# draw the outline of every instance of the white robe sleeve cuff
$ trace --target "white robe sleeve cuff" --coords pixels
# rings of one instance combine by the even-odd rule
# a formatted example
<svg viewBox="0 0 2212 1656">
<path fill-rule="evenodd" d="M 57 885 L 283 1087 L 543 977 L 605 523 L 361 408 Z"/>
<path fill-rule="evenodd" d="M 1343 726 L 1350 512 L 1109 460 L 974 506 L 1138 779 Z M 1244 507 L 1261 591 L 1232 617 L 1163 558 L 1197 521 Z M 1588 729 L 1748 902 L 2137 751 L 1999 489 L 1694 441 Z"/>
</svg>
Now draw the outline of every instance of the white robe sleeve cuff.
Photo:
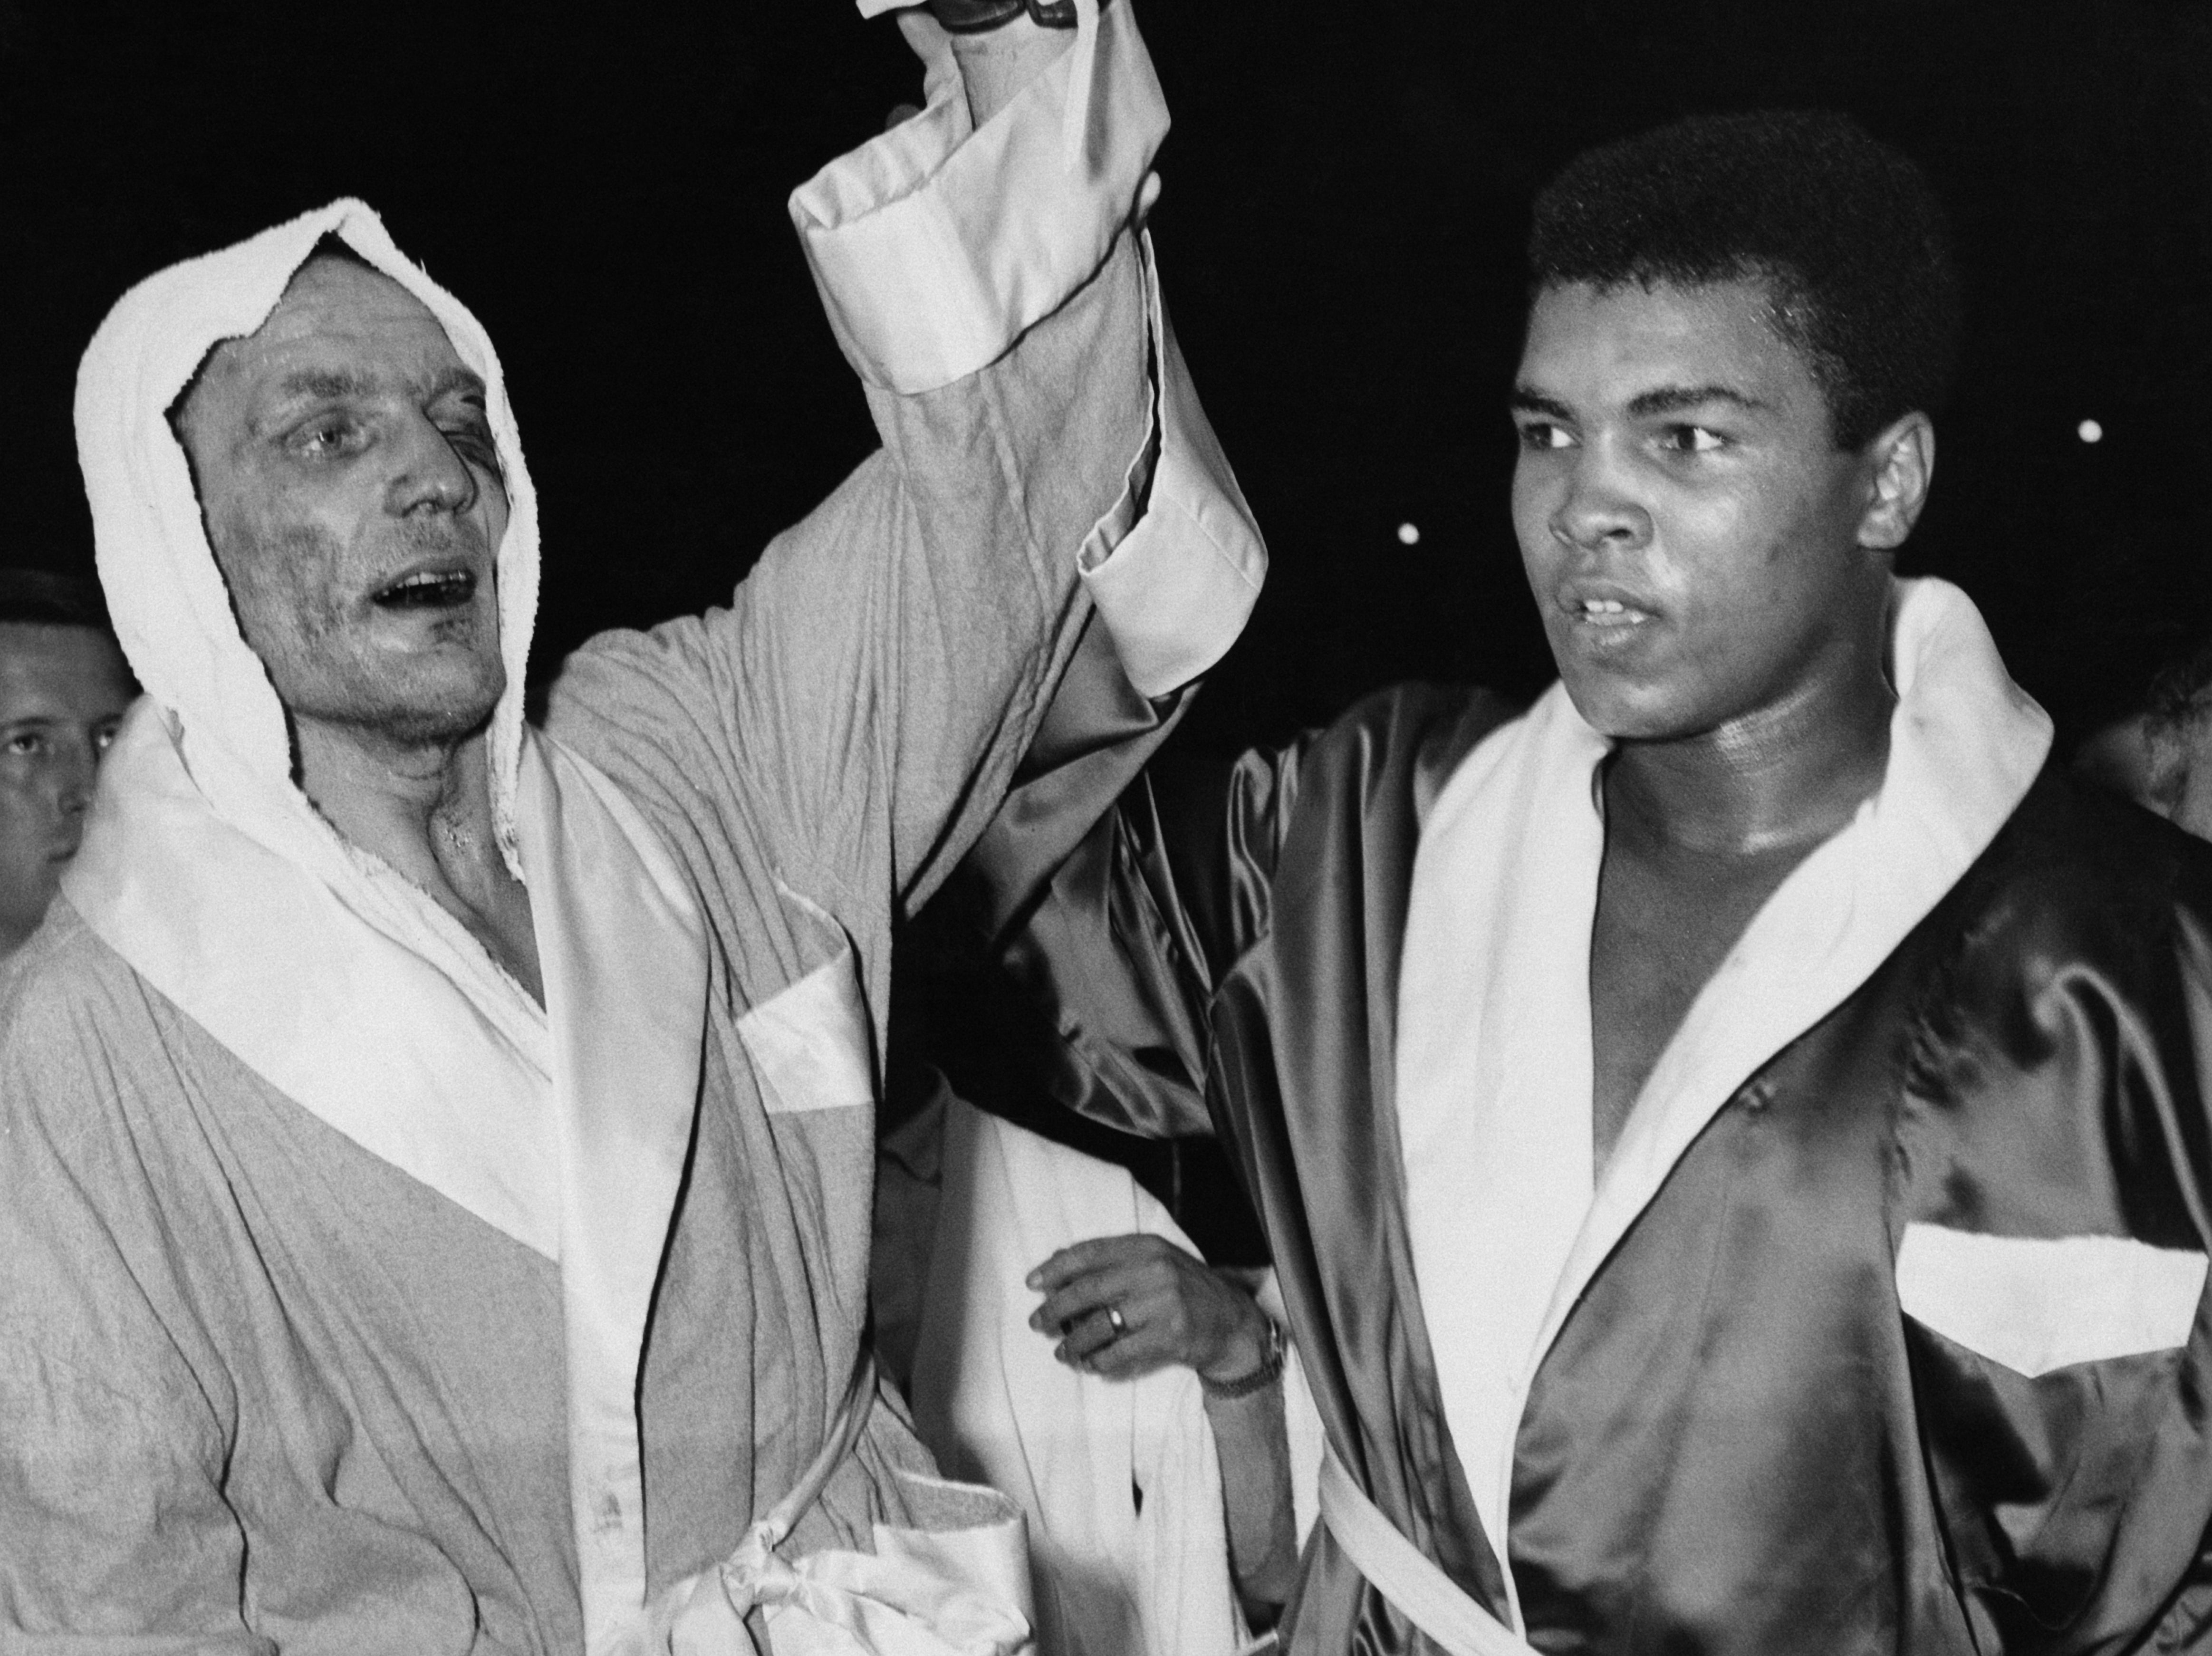
<svg viewBox="0 0 2212 1656">
<path fill-rule="evenodd" d="M 1156 459 L 1149 440 L 1132 466 L 1125 491 L 1088 534 L 1078 557 L 1081 575 L 1134 687 L 1147 697 L 1160 697 L 1192 681 L 1216 663 L 1242 631 L 1264 581 L 1267 557 L 1260 532 L 1201 405 L 1162 306 L 1149 235 L 1140 236 L 1156 381 Z"/>
<path fill-rule="evenodd" d="M 788 205 L 835 334 L 862 380 L 907 395 L 938 389 L 988 366 L 1097 271 L 1126 224 L 1169 122 L 1164 98 L 1127 0 L 1087 16 L 1072 47 L 981 130 L 973 129 L 959 73 L 945 37 L 925 12 L 908 12 L 901 21 L 927 67 L 926 110 L 829 165 L 792 195 Z"/>
</svg>

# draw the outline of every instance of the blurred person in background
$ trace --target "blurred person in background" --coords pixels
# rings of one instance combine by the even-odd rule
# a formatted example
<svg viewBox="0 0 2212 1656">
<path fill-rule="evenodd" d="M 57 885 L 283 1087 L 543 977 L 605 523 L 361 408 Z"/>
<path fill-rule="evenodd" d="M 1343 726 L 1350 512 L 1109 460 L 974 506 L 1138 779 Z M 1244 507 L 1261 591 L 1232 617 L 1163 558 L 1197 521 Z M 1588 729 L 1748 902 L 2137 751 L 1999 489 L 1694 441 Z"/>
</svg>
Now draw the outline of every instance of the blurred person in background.
<svg viewBox="0 0 2212 1656">
<path fill-rule="evenodd" d="M 2212 839 L 2212 643 L 2185 660 L 2170 665 L 2156 675 L 2142 709 L 2099 729 L 2077 748 L 2074 764 L 2080 776 L 2123 794 L 2201 839 Z"/>
<path fill-rule="evenodd" d="M 1141 1136 L 1116 1125 L 1131 1097 L 1071 1061 L 1053 1029 L 1000 966 L 973 947 L 972 886 L 959 882 L 900 939 L 872 1285 L 878 1346 L 911 1396 L 918 1430 L 949 1473 L 991 1483 L 1019 1502 L 1029 1520 L 1040 1656 L 1231 1656 L 1273 1624 L 1294 1581 L 1299 1542 L 1315 1518 L 1321 1430 L 1294 1354 L 1287 1350 L 1264 1236 L 1219 1143 L 1208 1135 Z M 1079 654 L 1029 762 L 1048 779 L 1066 764 L 1054 728 L 1064 705 L 1109 682 L 1089 648 Z"/>
<path fill-rule="evenodd" d="M 137 690 L 110 627 L 97 587 L 88 581 L 40 570 L 0 568 L 0 961 L 11 957 L 37 928 L 80 842 L 100 762 Z"/>
</svg>

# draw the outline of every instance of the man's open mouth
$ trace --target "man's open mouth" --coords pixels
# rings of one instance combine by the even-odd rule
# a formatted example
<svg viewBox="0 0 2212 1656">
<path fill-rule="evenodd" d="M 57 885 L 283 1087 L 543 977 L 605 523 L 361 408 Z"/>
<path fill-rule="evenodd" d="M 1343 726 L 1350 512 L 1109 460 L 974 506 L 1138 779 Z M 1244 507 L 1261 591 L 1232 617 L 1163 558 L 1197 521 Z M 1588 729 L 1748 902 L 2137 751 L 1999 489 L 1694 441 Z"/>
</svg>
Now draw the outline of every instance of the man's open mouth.
<svg viewBox="0 0 2212 1656">
<path fill-rule="evenodd" d="M 1603 628 L 1632 627 L 1643 624 L 1652 618 L 1649 613 L 1613 599 L 1594 598 L 1583 600 L 1577 607 L 1577 618 L 1586 624 Z"/>
<path fill-rule="evenodd" d="M 476 575 L 465 569 L 417 571 L 375 593 L 373 601 L 380 606 L 392 610 L 445 610 L 464 606 L 472 599 L 477 585 Z"/>
</svg>

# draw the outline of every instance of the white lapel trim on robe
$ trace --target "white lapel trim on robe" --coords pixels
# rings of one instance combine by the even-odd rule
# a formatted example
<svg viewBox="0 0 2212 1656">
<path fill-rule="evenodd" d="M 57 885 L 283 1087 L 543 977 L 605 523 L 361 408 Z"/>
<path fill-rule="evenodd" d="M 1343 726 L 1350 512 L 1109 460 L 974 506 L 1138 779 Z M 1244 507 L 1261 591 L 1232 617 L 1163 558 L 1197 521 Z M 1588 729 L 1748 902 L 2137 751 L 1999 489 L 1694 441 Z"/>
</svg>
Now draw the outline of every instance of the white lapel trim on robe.
<svg viewBox="0 0 2212 1656">
<path fill-rule="evenodd" d="M 550 1260 L 560 1258 L 557 1148 L 550 1129 L 551 1050 L 544 1015 L 466 936 L 439 940 L 476 968 L 465 989 L 445 959 L 378 927 L 386 906 L 428 900 L 411 888 L 378 892 L 386 901 L 352 908 L 332 886 L 216 816 L 188 776 L 161 711 L 147 697 L 135 704 L 106 758 L 90 824 L 62 887 L 87 924 L 154 987 L 263 1080 L 350 1140 Z M 395 872 L 363 867 L 363 886 L 405 886 Z"/>
<path fill-rule="evenodd" d="M 1766 903 L 1694 1002 L 1638 1096 L 1599 1186 L 1591 1189 L 1593 1085 L 1588 960 L 1604 837 L 1595 771 L 1610 746 L 1582 720 L 1558 684 L 1527 715 L 1477 746 L 1442 792 L 1418 849 L 1402 967 L 1396 1071 L 1410 1242 L 1448 1422 L 1486 1535 L 1504 1562 L 1515 1438 L 1534 1372 L 1589 1282 L 1705 1124 L 1759 1067 L 1854 993 L 1966 871 L 2018 805 L 2049 753 L 2051 721 L 2008 679 L 1978 611 L 1958 588 L 1931 580 L 1900 583 L 1893 654 L 1899 700 L 1883 783 L 1844 829 L 1802 862 Z"/>
<path fill-rule="evenodd" d="M 569 1426 L 569 1471 L 586 1650 L 610 1648 L 647 1601 L 644 1503 L 638 1399 L 647 1321 L 687 1155 L 700 1089 L 708 982 L 706 930 L 683 875 L 641 816 L 604 774 L 548 737 L 525 744 L 518 821 L 524 867 L 530 873 L 552 1049 L 552 1106 L 559 1151 L 559 1226 Z"/>
<path fill-rule="evenodd" d="M 96 934 L 241 1062 L 329 1125 L 561 1267 L 571 1482 L 584 1625 L 595 1650 L 644 1605 L 646 1578 L 636 1393 L 643 1334 L 699 1098 L 708 975 L 705 928 L 679 867 L 607 777 L 523 724 L 522 699 L 539 571 L 535 498 L 492 344 L 471 315 L 400 253 L 367 206 L 347 200 L 155 276 L 124 296 L 101 326 L 80 367 L 76 417 L 101 579 L 125 652 L 147 692 L 109 757 L 83 845 L 64 880 L 65 894 Z M 508 681 L 489 734 L 493 820 L 502 855 L 530 891 L 548 1007 L 542 1013 L 457 921 L 395 872 L 341 838 L 295 785 L 286 716 L 262 666 L 240 635 L 204 529 L 188 466 L 165 416 L 212 344 L 256 331 L 323 234 L 332 233 L 423 301 L 485 387 L 511 509 L 496 562 L 501 647 Z"/>
<path fill-rule="evenodd" d="M 523 746 L 516 818 L 548 1002 L 543 1016 L 496 1020 L 434 965 L 345 909 L 329 888 L 216 819 L 197 798 L 155 709 L 142 702 L 100 792 L 105 820 L 68 875 L 70 901 L 148 981 L 264 1080 L 354 1142 L 561 1266 L 571 1490 L 588 1647 L 597 1649 L 645 1603 L 646 1579 L 637 1386 L 647 1316 L 678 1193 L 698 1094 L 707 984 L 705 929 L 679 870 L 642 819 L 605 776 L 549 738 L 529 732 Z"/>
</svg>

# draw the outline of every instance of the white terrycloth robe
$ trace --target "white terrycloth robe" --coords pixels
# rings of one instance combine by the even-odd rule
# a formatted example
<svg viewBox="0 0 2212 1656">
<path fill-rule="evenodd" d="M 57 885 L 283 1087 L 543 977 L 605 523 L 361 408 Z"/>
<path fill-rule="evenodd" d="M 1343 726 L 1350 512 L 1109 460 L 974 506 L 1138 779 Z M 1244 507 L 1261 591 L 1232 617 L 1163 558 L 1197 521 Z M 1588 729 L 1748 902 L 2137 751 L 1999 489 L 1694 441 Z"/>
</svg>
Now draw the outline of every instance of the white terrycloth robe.
<svg viewBox="0 0 2212 1656">
<path fill-rule="evenodd" d="M 1226 648 L 1257 588 L 1260 545 L 1182 376 L 1126 213 L 1164 124 L 1126 0 L 1063 68 L 973 136 L 940 54 L 928 113 L 809 185 L 793 207 L 883 435 L 884 447 L 768 552 L 725 611 L 592 642 L 566 666 L 543 734 L 525 730 L 519 700 L 537 576 L 535 502 L 489 338 L 354 203 L 341 203 L 145 283 L 119 304 L 85 362 L 78 424 L 105 583 L 146 697 L 114 752 L 85 849 L 46 927 L 0 979 L 0 1638 L 11 1651 L 564 1651 L 604 1647 L 647 1595 L 726 1555 L 817 1453 L 862 1336 L 873 1104 L 892 917 L 959 855 L 998 799 L 1094 600 L 1144 690 L 1171 690 Z M 531 891 L 548 993 L 542 1013 L 427 897 L 337 837 L 293 786 L 282 709 L 235 628 L 164 412 L 214 342 L 253 331 L 325 232 L 421 296 L 486 382 L 514 510 L 497 567 L 509 690 L 490 732 L 501 845 Z M 907 1519 L 892 1469 L 927 1464 L 902 1422 L 883 1407 L 789 1549 L 867 1545 L 872 1522 Z M 1064 164 L 1039 211 L 963 212 L 1042 146 Z M 972 292 L 915 275 L 975 239 Z M 903 267 L 875 217 L 890 205 L 926 253 Z M 1084 129 L 1103 137 L 1071 153 L 1071 82 Z"/>
</svg>

